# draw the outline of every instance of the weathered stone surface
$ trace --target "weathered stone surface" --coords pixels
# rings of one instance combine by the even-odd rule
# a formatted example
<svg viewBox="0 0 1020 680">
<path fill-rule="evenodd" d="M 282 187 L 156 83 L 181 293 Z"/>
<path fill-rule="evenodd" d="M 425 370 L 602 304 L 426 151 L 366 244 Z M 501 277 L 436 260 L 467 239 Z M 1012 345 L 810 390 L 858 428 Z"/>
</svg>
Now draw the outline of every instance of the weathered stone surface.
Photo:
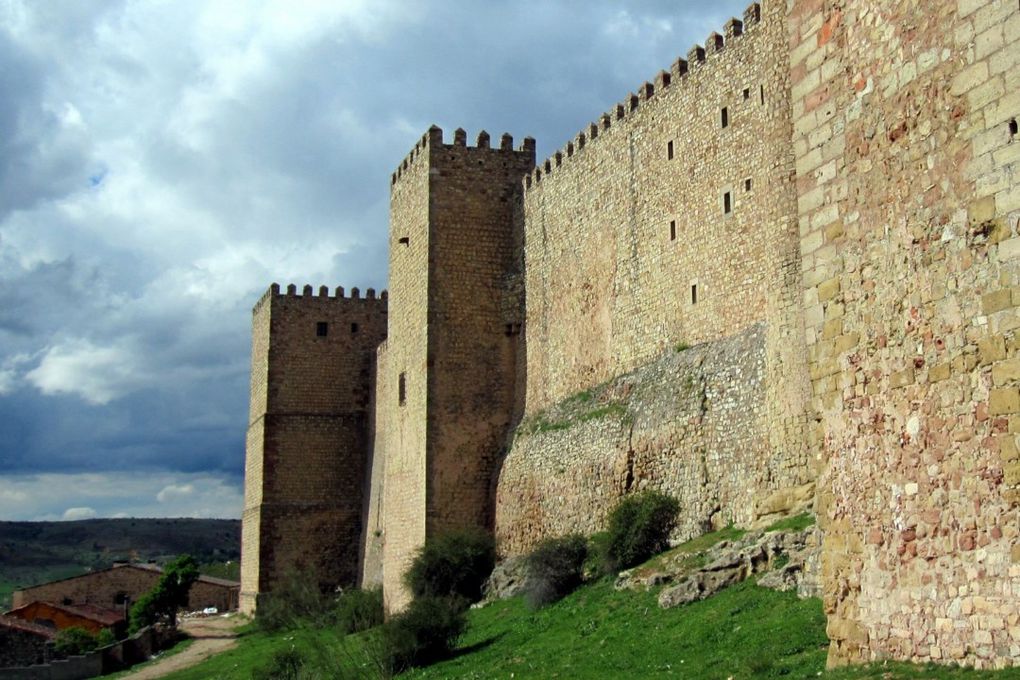
<svg viewBox="0 0 1020 680">
<path fill-rule="evenodd" d="M 729 586 L 759 574 L 758 585 L 784 591 L 795 589 L 800 597 L 817 597 L 819 574 L 817 557 L 820 553 L 820 534 L 815 526 L 801 532 L 753 532 L 734 542 L 724 541 L 704 553 L 706 565 L 689 573 L 676 574 L 666 573 L 657 575 L 660 582 L 676 582 L 659 593 L 659 606 L 665 608 L 678 606 L 706 598 Z M 644 584 L 642 580 L 635 580 L 629 572 L 623 572 L 617 580 L 616 588 L 634 588 Z"/>
<path fill-rule="evenodd" d="M 670 351 L 646 366 L 578 395 L 522 422 L 501 471 L 496 498 L 496 534 L 501 552 L 510 555 L 525 552 L 543 538 L 574 533 L 590 534 L 601 529 L 607 512 L 629 491 L 657 489 L 680 499 L 679 521 L 672 540 L 679 542 L 731 523 L 747 526 L 759 518 L 789 514 L 811 505 L 813 494 L 807 456 L 794 457 L 788 449 L 776 449 L 770 440 L 771 422 L 767 408 L 767 329 L 761 323 L 740 334 L 680 351 Z"/>
<path fill-rule="evenodd" d="M 528 575 L 526 564 L 523 556 L 515 556 L 500 561 L 496 566 L 484 585 L 483 590 L 484 601 L 491 601 L 510 598 L 522 594 Z"/>
</svg>

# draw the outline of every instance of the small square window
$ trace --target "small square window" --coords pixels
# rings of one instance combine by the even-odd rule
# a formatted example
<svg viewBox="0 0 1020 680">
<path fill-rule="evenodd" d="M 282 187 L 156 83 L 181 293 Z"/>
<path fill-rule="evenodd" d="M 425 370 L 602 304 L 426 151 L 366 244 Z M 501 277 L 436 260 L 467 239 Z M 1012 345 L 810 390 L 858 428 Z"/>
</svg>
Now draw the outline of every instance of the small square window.
<svg viewBox="0 0 1020 680">
<path fill-rule="evenodd" d="M 671 219 L 670 224 L 670 240 L 675 242 L 676 238 L 676 221 Z"/>
<path fill-rule="evenodd" d="M 674 157 L 674 148 L 673 141 L 669 141 L 667 144 L 667 159 L 671 161 Z"/>
<path fill-rule="evenodd" d="M 316 322 L 316 333 L 317 337 L 326 337 L 328 334 L 328 322 Z"/>
<path fill-rule="evenodd" d="M 359 329 L 359 327 L 358 323 L 351 323 L 350 328 L 352 334 L 354 334 L 358 333 Z"/>
<path fill-rule="evenodd" d="M 730 192 L 725 192 L 723 196 L 723 202 L 724 214 L 731 214 L 732 210 L 732 201 Z"/>
</svg>

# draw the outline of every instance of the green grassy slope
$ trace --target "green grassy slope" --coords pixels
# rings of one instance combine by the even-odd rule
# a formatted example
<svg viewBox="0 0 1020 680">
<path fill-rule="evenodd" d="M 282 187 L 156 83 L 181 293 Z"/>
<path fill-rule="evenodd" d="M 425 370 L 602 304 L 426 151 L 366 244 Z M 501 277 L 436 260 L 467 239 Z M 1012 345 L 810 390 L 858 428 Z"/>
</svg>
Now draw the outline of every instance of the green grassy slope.
<svg viewBox="0 0 1020 680">
<path fill-rule="evenodd" d="M 870 678 L 995 679 L 1020 678 L 1020 670 L 992 672 L 898 664 L 824 672 L 827 643 L 821 601 L 760 588 L 752 580 L 735 586 L 703 601 L 665 611 L 657 606 L 658 588 L 645 592 L 617 591 L 605 580 L 582 588 L 559 603 L 538 611 L 529 610 L 519 597 L 469 611 L 469 626 L 455 657 L 431 667 L 409 671 L 400 677 L 419 679 L 461 678 L 646 678 L 669 677 L 698 679 L 753 678 L 831 678 L 835 680 Z M 244 679 L 266 666 L 275 652 L 294 648 L 320 668 L 319 673 L 308 673 L 309 678 L 373 678 L 372 633 L 341 638 L 330 631 L 301 629 L 271 636 L 251 629 L 241 636 L 238 647 L 192 668 L 167 677 L 173 680 Z M 697 539 L 674 550 L 691 553 L 724 538 L 733 539 L 740 533 L 730 529 Z"/>
</svg>

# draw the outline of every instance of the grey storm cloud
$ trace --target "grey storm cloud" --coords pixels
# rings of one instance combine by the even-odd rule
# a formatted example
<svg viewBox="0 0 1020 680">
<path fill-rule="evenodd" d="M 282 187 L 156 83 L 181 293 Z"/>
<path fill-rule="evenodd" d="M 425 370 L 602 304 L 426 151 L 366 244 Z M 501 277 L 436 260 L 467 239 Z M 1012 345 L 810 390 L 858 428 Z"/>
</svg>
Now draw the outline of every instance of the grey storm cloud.
<svg viewBox="0 0 1020 680">
<path fill-rule="evenodd" d="M 429 124 L 478 132 L 535 136 L 543 158 L 742 9 L 747 2 L 418 2 L 385 0 L 206 2 L 0 0 L 0 405 L 0 520 L 124 514 L 238 516 L 246 427 L 250 307 L 271 281 L 385 288 L 389 175 Z"/>
</svg>

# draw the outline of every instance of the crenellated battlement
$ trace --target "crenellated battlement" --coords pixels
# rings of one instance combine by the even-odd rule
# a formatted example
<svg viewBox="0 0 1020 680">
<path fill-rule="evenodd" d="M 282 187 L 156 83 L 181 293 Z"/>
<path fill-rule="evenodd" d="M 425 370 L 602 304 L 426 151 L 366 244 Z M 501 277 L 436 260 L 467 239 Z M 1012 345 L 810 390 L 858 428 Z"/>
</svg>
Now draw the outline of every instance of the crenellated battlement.
<svg viewBox="0 0 1020 680">
<path fill-rule="evenodd" d="M 529 136 L 525 137 L 516 150 L 513 146 L 514 142 L 513 136 L 506 132 L 501 135 L 498 147 L 491 144 L 491 135 L 484 129 L 477 134 L 475 146 L 467 145 L 467 132 L 462 128 L 457 128 L 450 143 L 445 143 L 443 130 L 436 125 L 432 125 L 415 144 L 411 151 L 405 157 L 391 176 L 391 186 L 396 185 L 403 176 L 414 164 L 426 149 L 432 148 L 436 149 L 458 147 L 488 151 L 495 153 L 529 153 L 534 157 L 536 147 L 535 139 Z"/>
<path fill-rule="evenodd" d="M 742 37 L 761 23 L 761 3 L 751 3 L 743 13 L 743 20 L 732 18 L 724 24 L 723 33 L 713 32 L 706 38 L 705 45 L 694 45 L 687 53 L 686 58 L 678 58 L 668 70 L 662 70 L 652 82 L 645 82 L 610 110 L 599 117 L 598 123 L 590 123 L 586 130 L 581 131 L 564 147 L 536 166 L 523 180 L 525 190 L 530 189 L 562 165 L 564 158 L 570 158 L 597 139 L 600 133 L 609 130 L 615 122 L 628 120 L 640 112 L 646 104 L 652 102 L 657 96 L 683 87 L 690 73 L 706 67 L 713 57 L 739 45 Z"/>
<path fill-rule="evenodd" d="M 337 286 L 331 291 L 329 287 L 324 285 L 320 286 L 317 291 L 311 284 L 305 284 L 299 294 L 297 285 L 292 283 L 282 290 L 280 284 L 274 282 L 266 291 L 256 303 L 253 309 L 253 313 L 257 312 L 270 300 L 275 297 L 325 299 L 330 299 L 338 301 L 345 300 L 387 301 L 388 293 L 385 289 L 378 294 L 374 288 L 367 288 L 363 298 L 359 287 L 353 287 L 347 291 L 343 286 Z"/>
</svg>

